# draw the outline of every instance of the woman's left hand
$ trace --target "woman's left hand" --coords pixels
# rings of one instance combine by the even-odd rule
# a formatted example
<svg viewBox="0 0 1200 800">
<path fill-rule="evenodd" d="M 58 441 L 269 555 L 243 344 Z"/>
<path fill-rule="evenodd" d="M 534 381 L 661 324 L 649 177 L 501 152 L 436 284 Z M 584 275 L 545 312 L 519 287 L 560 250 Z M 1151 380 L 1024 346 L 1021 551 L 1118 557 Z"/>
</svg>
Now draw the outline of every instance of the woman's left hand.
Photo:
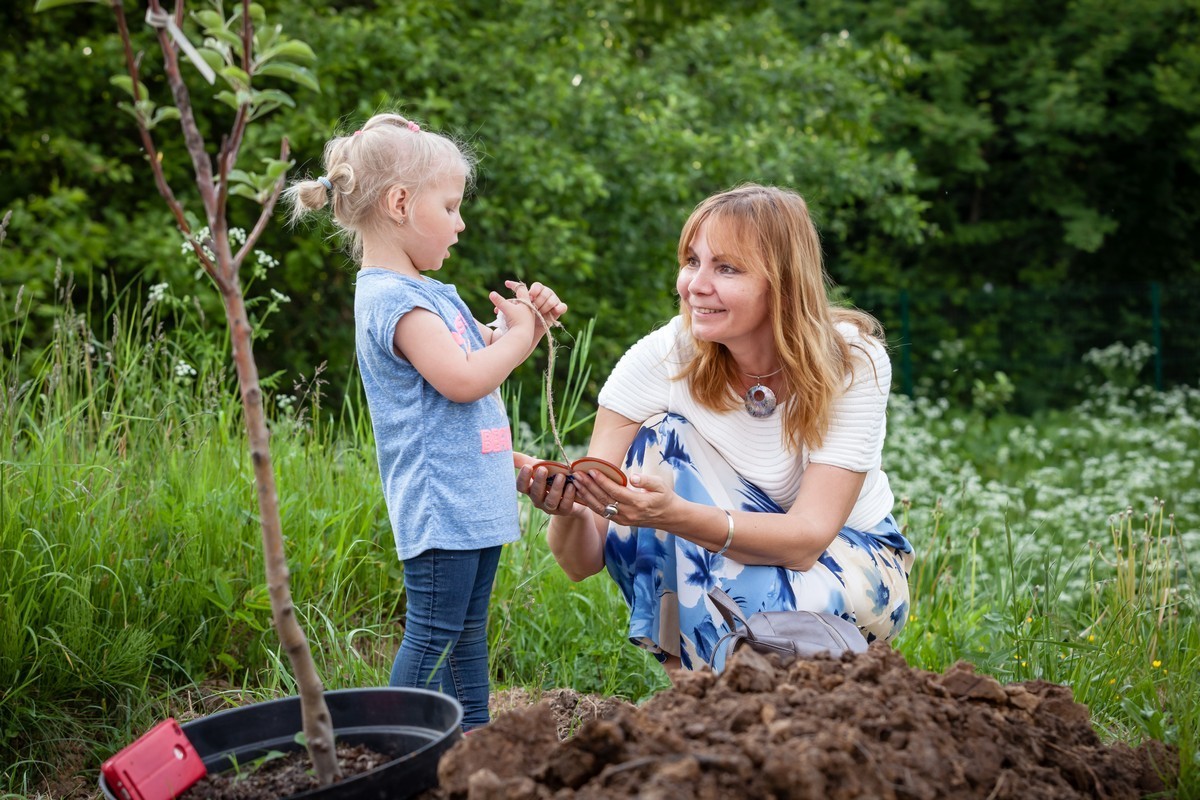
<svg viewBox="0 0 1200 800">
<path fill-rule="evenodd" d="M 620 525 L 668 530 L 673 509 L 678 497 L 662 478 L 653 475 L 635 474 L 629 476 L 630 485 L 623 487 L 595 470 L 588 470 L 574 475 L 575 502 L 584 504 L 596 513 Z"/>
</svg>

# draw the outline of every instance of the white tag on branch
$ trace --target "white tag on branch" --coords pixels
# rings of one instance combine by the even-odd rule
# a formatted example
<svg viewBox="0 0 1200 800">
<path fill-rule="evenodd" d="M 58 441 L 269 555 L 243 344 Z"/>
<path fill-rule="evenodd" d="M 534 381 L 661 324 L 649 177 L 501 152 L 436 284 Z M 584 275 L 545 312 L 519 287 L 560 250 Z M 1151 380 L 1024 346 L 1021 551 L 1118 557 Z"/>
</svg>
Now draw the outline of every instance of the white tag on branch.
<svg viewBox="0 0 1200 800">
<path fill-rule="evenodd" d="M 156 13 L 148 8 L 146 16 L 146 23 L 155 28 L 165 28 L 176 44 L 184 53 L 210 85 L 215 83 L 216 74 L 175 23 L 173 16 L 165 12 Z"/>
<path fill-rule="evenodd" d="M 496 309 L 497 319 L 487 325 L 495 330 L 495 338 L 501 336 L 509 330 L 506 317 L 501 310 Z"/>
</svg>

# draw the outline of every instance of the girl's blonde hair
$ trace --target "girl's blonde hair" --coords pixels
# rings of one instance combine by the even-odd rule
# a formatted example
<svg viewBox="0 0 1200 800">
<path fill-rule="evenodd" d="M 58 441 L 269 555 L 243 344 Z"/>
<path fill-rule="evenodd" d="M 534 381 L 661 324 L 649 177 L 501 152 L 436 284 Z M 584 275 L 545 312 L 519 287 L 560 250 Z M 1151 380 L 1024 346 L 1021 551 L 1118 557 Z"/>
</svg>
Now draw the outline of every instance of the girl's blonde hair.
<svg viewBox="0 0 1200 800">
<path fill-rule="evenodd" d="M 467 149 L 446 136 L 423 129 L 399 114 L 383 113 L 371 117 L 358 131 L 331 139 L 324 148 L 323 158 L 324 176 L 297 181 L 284 192 L 283 199 L 289 209 L 289 222 L 293 224 L 307 214 L 330 205 L 334 222 L 347 241 L 351 255 L 357 262 L 362 256 L 363 233 L 387 224 L 382 212 L 383 200 L 390 189 L 400 185 L 416 196 L 425 184 L 452 170 L 464 170 L 469 188 L 474 176 L 475 159 Z"/>
<path fill-rule="evenodd" d="M 782 370 L 783 395 L 791 399 L 786 408 L 782 427 L 789 447 L 798 452 L 802 443 L 812 449 L 820 446 L 829 428 L 832 405 L 846 387 L 854 369 L 851 346 L 835 328 L 841 322 L 853 324 L 862 334 L 883 344 L 883 328 L 875 318 L 860 310 L 834 306 L 828 298 L 829 279 L 824 269 L 819 237 L 802 196 L 791 190 L 748 184 L 713 196 L 700 203 L 683 226 L 677 255 L 682 269 L 697 232 L 704 225 L 710 251 L 724 254 L 733 264 L 767 278 L 769 320 Z M 703 405 L 717 411 L 739 408 L 742 402 L 729 387 L 743 385 L 743 376 L 727 349 L 721 344 L 695 340 L 693 355 L 677 378 L 690 378 L 694 394 Z M 684 330 L 692 332 L 685 299 L 681 298 Z"/>
</svg>

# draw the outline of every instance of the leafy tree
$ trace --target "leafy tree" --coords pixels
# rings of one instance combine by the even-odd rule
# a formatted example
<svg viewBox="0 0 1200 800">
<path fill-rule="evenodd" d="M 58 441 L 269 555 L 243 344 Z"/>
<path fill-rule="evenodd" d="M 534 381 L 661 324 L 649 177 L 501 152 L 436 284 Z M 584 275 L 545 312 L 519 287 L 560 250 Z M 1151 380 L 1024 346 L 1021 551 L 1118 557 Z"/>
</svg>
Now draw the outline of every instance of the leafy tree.
<svg viewBox="0 0 1200 800">
<path fill-rule="evenodd" d="M 834 35 L 796 43 L 767 4 L 687 4 L 686 14 L 652 2 L 636 9 L 615 0 L 576 10 L 542 0 L 497 4 L 430 1 L 375 6 L 281 1 L 277 12 L 322 56 L 321 93 L 265 118 L 247 136 L 249 146 L 287 135 L 301 170 L 310 170 L 330 133 L 406 97 L 402 110 L 436 128 L 459 133 L 483 155 L 477 192 L 467 208 L 467 230 L 449 268 L 474 308 L 486 303 L 487 290 L 511 273 L 548 281 L 570 300 L 574 319 L 600 318 L 595 374 L 602 375 L 633 340 L 673 313 L 674 248 L 679 229 L 691 207 L 710 192 L 747 180 L 793 184 L 811 198 L 831 245 L 853 244 L 854 231 L 870 229 L 914 243 L 923 236 L 922 206 L 915 194 L 916 164 L 902 152 L 884 149 L 874 115 L 891 100 L 895 82 L 888 74 L 905 54 L 893 45 L 865 49 Z M 280 320 L 290 335 L 264 356 L 267 382 L 274 371 L 310 372 L 314 363 L 330 360 L 329 374 L 349 375 L 352 356 L 351 279 L 347 258 L 330 254 L 325 230 L 266 230 L 259 245 L 282 262 L 264 284 L 295 299 Z M 89 245 L 90 252 L 63 261 L 69 269 L 115 273 L 122 285 L 140 276 L 150 283 L 187 281 L 191 267 L 177 257 L 177 239 L 145 240 L 165 216 L 130 176 L 129 183 L 81 193 L 63 221 L 65 239 Z M 56 252 L 31 244 L 45 217 L 28 209 L 56 190 L 34 180 L 17 203 L 10 258 L 28 276 L 53 274 Z M 114 120 L 90 135 L 129 176 L 136 175 L 142 155 Z M 85 45 L 116 55 L 118 46 L 89 31 L 45 63 L 46 71 L 63 70 Z M 163 173 L 176 183 L 186 176 L 187 154 L 165 151 Z M 209 96 L 195 94 L 199 119 L 223 113 Z M 519 375 L 533 397 L 538 365 L 527 365 Z M 103 228 L 80 237 L 78 226 L 93 219 L 107 220 Z M 49 114 L 34 130 L 54 127 Z M 90 141 L 82 124 L 77 139 Z"/>
<path fill-rule="evenodd" d="M 267 581 L 275 627 L 298 683 L 304 739 L 320 785 L 327 785 L 340 777 L 330 714 L 324 699 L 324 689 L 292 601 L 268 432 L 241 276 L 242 267 L 272 215 L 290 164 L 286 138 L 278 158 L 266 158 L 262 174 L 238 168 L 238 160 L 248 128 L 258 118 L 282 106 L 295 105 L 290 96 L 278 89 L 260 88 L 262 78 L 277 77 L 317 89 L 305 64 L 315 58 L 307 43 L 284 36 L 279 27 L 266 27 L 264 10 L 247 0 L 235 5 L 227 17 L 221 5 L 194 13 L 205 39 L 195 48 L 181 29 L 186 18 L 182 1 L 169 15 L 156 0 L 150 0 L 146 20 L 155 32 L 172 100 L 160 105 L 142 81 L 143 65 L 135 51 L 121 0 L 113 0 L 111 7 L 115 15 L 127 73 L 111 80 L 130 95 L 119 107 L 134 119 L 157 188 L 204 270 L 220 293 L 230 334 L 256 483 Z M 196 232 L 186 210 L 168 183 L 159 158 L 156 129 L 163 123 L 178 121 L 207 226 Z M 222 79 L 215 99 L 232 109 L 232 120 L 215 153 L 211 153 L 199 125 L 181 67 L 181 51 L 210 83 Z M 262 206 L 256 222 L 236 250 L 229 223 L 230 196 L 245 196 Z M 84 0 L 38 0 L 36 10 L 42 11 Z"/>
<path fill-rule="evenodd" d="M 980 0 L 962 3 L 939 0 L 836 1 L 798 5 L 785 13 L 788 29 L 800 39 L 839 28 L 863 43 L 899 41 L 912 53 L 902 88 L 878 119 L 888 145 L 910 151 L 920 168 L 919 187 L 937 234 L 915 248 L 895 239 L 874 253 L 846 254 L 872 282 L 911 289 L 914 318 L 933 342 L 963 338 L 994 370 L 1003 362 L 1036 407 L 1071 389 L 1071 373 L 1083 351 L 1122 339 L 1150 339 L 1150 296 L 1144 281 L 1171 283 L 1194 298 L 1200 278 L 1194 231 L 1200 223 L 1200 163 L 1196 158 L 1200 121 L 1198 7 L 1179 0 L 1051 2 Z M 1194 353 L 1200 334 L 1185 312 L 1177 315 L 1179 352 Z M 1194 359 L 1188 360 L 1175 378 L 1194 380 Z"/>
<path fill-rule="evenodd" d="M 852 300 L 881 315 L 894 335 L 901 332 L 900 291 L 907 292 L 919 371 L 943 370 L 929 355 L 939 344 L 963 341 L 984 375 L 1008 370 L 1025 404 L 1045 404 L 1071 385 L 1080 352 L 1112 341 L 1150 338 L 1146 279 L 1168 283 L 1166 331 L 1182 356 L 1200 346 L 1200 332 L 1189 316 L 1186 285 L 1200 285 L 1193 232 L 1200 213 L 1197 9 L 1185 1 L 838 0 L 816 3 L 743 0 L 733 3 L 603 0 L 583 6 L 524 0 L 504 4 L 423 0 L 399 4 L 273 0 L 272 8 L 322 56 L 321 93 L 263 119 L 247 141 L 252 146 L 287 135 L 302 170 L 311 170 L 328 135 L 402 99 L 402 112 L 470 141 L 483 154 L 478 191 L 467 207 L 467 230 L 449 268 L 476 308 L 504 274 L 545 279 L 565 295 L 577 319 L 599 317 L 595 375 L 603 375 L 625 346 L 671 313 L 674 240 L 687 213 L 704 195 L 745 179 L 791 184 L 808 197 L 819 216 L 830 270 Z M 17 7 L 4 9 L 0 77 L 10 89 L 0 106 L 0 158 L 18 177 L 0 189 L 0 205 L 14 209 L 7 279 L 44 294 L 58 261 L 79 275 L 112 274 L 120 284 L 188 281 L 193 266 L 177 258 L 178 239 L 159 233 L 168 217 L 139 178 L 142 153 L 114 115 L 114 86 L 72 67 L 82 59 L 115 58 L 121 45 L 86 15 L 59 32 Z M 351 386 L 351 264 L 328 250 L 327 230 L 286 231 L 274 227 L 260 241 L 282 264 L 262 283 L 295 299 L 278 320 L 290 334 L 263 357 L 265 386 L 324 361 Z M 187 153 L 167 147 L 161 167 L 173 182 L 187 177 Z M 198 118 L 221 118 L 217 100 L 197 94 Z M 71 95 L 49 76 L 71 72 L 83 91 Z M 1189 380 L 1196 361 L 1180 359 L 1171 378 Z M 516 376 L 529 385 L 537 380 L 535 364 Z"/>
</svg>

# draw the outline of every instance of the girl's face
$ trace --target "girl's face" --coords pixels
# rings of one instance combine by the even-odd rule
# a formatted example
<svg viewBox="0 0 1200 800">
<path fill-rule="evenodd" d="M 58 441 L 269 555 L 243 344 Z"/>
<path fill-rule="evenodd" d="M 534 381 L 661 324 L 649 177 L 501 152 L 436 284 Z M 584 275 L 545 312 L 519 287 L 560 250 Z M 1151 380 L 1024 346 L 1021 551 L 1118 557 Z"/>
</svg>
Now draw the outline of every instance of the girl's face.
<svg viewBox="0 0 1200 800">
<path fill-rule="evenodd" d="M 699 340 L 723 344 L 735 351 L 740 345 L 769 349 L 774 345 L 770 320 L 766 278 L 750 271 L 744 266 L 731 262 L 724 254 L 712 252 L 706 232 L 707 222 L 699 227 L 688 249 L 686 263 L 681 267 L 677 280 L 677 289 L 683 304 L 684 313 L 690 313 L 691 333 Z"/>
<path fill-rule="evenodd" d="M 400 231 L 402 246 L 414 266 L 419 272 L 439 270 L 445 259 L 449 258 L 451 247 L 458 242 L 458 234 L 466 228 L 461 215 L 461 206 L 465 190 L 465 171 L 454 171 L 425 185 L 418 194 L 410 209 L 409 217 Z"/>
</svg>

